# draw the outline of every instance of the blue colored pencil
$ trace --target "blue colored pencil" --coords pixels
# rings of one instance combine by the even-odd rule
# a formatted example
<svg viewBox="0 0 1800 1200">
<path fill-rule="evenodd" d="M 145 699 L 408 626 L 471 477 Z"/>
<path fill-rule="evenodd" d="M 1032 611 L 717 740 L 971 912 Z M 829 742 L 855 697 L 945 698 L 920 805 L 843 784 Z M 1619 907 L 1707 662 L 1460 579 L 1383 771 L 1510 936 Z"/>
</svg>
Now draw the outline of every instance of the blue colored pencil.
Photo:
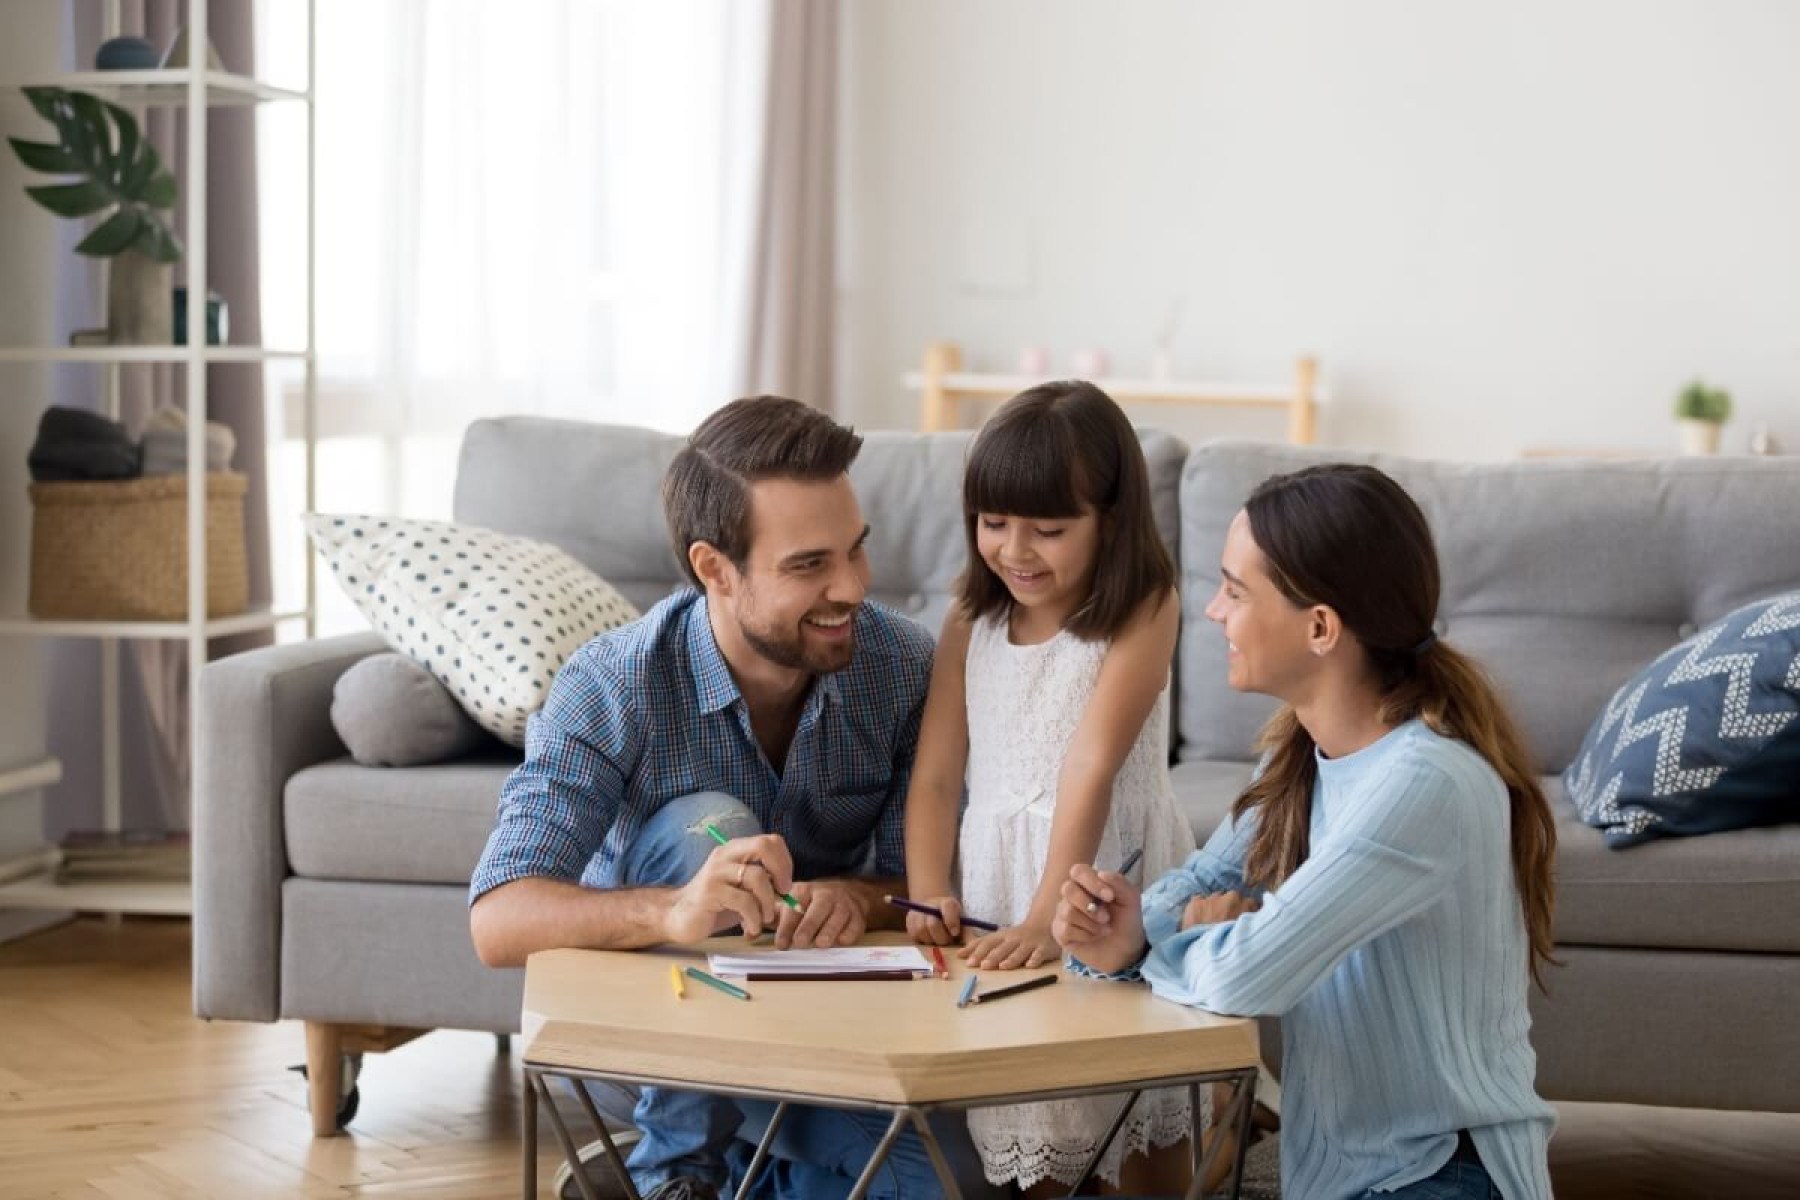
<svg viewBox="0 0 1800 1200">
<path fill-rule="evenodd" d="M 967 978 L 958 998 L 956 1006 L 960 1008 L 966 1007 L 972 1002 L 980 977 L 971 973 Z"/>
</svg>

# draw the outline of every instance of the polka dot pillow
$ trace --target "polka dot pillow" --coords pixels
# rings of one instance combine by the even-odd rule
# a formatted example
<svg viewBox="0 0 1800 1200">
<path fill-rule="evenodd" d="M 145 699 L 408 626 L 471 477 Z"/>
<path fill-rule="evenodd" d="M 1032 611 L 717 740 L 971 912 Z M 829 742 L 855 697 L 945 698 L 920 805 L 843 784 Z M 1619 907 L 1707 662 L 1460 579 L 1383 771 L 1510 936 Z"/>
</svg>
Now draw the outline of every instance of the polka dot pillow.
<svg viewBox="0 0 1800 1200">
<path fill-rule="evenodd" d="M 390 645 L 430 670 L 481 727 L 515 747 L 523 744 L 527 717 L 543 704 L 556 671 L 575 650 L 595 635 L 636 619 L 638 612 L 608 584 L 565 552 L 545 543 L 450 523 L 363 516 L 311 514 L 303 518 L 309 536 L 340 584 Z"/>
</svg>

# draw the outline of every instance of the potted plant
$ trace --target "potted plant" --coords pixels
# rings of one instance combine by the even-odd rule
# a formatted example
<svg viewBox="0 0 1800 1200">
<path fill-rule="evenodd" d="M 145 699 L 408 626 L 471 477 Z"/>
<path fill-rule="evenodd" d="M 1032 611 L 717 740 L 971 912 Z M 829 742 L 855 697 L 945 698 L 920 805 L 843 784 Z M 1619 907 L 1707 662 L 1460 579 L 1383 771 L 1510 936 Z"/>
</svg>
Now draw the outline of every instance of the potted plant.
<svg viewBox="0 0 1800 1200">
<path fill-rule="evenodd" d="M 26 193 L 48 210 L 63 217 L 105 216 L 76 247 L 77 253 L 110 259 L 107 324 L 109 341 L 121 344 L 169 344 L 173 335 L 170 265 L 180 259 L 183 247 L 161 211 L 172 208 L 177 194 L 174 178 L 129 111 L 89 94 L 52 87 L 26 87 L 23 92 L 36 111 L 56 127 L 57 142 L 33 142 L 14 137 L 8 139 L 21 162 L 32 170 L 68 177 L 61 182 L 29 187 Z"/>
<path fill-rule="evenodd" d="M 1732 398 L 1725 389 L 1709 387 L 1697 378 L 1678 393 L 1673 410 L 1681 433 L 1682 453 L 1689 456 L 1717 454 L 1721 425 L 1731 416 Z"/>
</svg>

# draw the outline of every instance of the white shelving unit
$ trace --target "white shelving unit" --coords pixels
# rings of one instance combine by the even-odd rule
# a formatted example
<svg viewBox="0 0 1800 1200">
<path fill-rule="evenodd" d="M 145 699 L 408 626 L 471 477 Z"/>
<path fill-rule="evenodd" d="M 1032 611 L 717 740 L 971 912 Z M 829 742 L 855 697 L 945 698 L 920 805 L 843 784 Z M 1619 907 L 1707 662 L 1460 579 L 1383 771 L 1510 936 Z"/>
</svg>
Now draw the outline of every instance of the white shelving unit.
<svg viewBox="0 0 1800 1200">
<path fill-rule="evenodd" d="M 185 640 L 188 653 L 191 757 L 197 761 L 201 730 L 196 685 L 212 639 L 303 620 L 311 637 L 316 610 L 316 578 L 311 556 L 307 555 L 302 609 L 255 611 L 211 620 L 206 617 L 205 430 L 208 409 L 207 364 L 295 361 L 303 365 L 304 504 L 309 511 L 314 505 L 317 388 L 314 249 L 316 134 L 314 99 L 316 48 L 314 3 L 306 0 L 306 87 L 302 90 L 274 86 L 231 72 L 206 69 L 77 72 L 1 82 L 2 87 L 54 86 L 91 93 L 132 109 L 184 108 L 188 158 L 185 174 L 186 250 L 182 264 L 190 281 L 204 281 L 208 274 L 207 180 L 209 168 L 208 109 L 288 101 L 305 106 L 306 174 L 306 345 L 296 348 L 204 344 L 206 287 L 198 283 L 187 291 L 187 346 L 0 347 L 0 363 L 92 363 L 105 365 L 109 414 L 117 417 L 119 371 L 145 364 L 185 364 L 185 406 L 189 418 L 187 483 L 188 619 L 183 621 L 70 621 L 0 614 L 0 637 L 94 638 L 100 643 L 102 682 L 102 827 L 116 831 L 122 824 L 119 712 L 119 646 L 124 639 Z M 175 915 L 191 913 L 191 885 L 186 882 L 102 882 L 60 885 L 42 868 L 18 878 L 0 877 L 0 907 Z M 0 795 L 48 786 L 60 779 L 62 766 L 53 757 L 0 768 Z M 192 60 L 203 60 L 210 42 L 208 0 L 187 0 L 186 14 Z M 105 27 L 108 38 L 120 32 L 117 0 L 105 0 Z"/>
</svg>

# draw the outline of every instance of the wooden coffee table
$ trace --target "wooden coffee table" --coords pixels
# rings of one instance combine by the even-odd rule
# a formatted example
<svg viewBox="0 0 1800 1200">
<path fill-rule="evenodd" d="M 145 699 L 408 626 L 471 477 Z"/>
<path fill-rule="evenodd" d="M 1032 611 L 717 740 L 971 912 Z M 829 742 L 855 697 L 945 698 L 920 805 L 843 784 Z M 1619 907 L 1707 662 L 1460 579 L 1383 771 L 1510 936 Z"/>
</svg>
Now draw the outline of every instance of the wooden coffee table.
<svg viewBox="0 0 1800 1200">
<path fill-rule="evenodd" d="M 1155 998 L 1146 986 L 1085 979 L 1063 971 L 1057 985 L 961 1010 L 954 1005 L 967 969 L 950 955 L 951 980 L 755 982 L 748 1003 L 689 980 L 686 999 L 676 999 L 669 966 L 705 966 L 705 953 L 743 948 L 742 939 L 726 938 L 696 946 L 623 952 L 562 950 L 535 953 L 528 962 L 522 1020 L 526 1098 L 523 1113 L 523 1195 L 535 1200 L 539 1101 L 572 1165 L 578 1144 L 550 1101 L 551 1078 L 672 1086 L 772 1101 L 778 1105 L 744 1184 L 760 1170 L 789 1103 L 887 1111 L 893 1118 L 850 1196 L 861 1200 L 893 1145 L 910 1124 L 922 1140 L 948 1197 L 960 1195 L 925 1116 L 935 1109 L 961 1109 L 1103 1093 L 1127 1093 L 1111 1129 L 1088 1165 L 1090 1175 L 1142 1090 L 1187 1085 L 1194 1099 L 1196 1158 L 1200 1144 L 1198 1088 L 1224 1081 L 1234 1086 L 1211 1151 L 1233 1139 L 1238 1151 L 1230 1194 L 1239 1192 L 1259 1060 L 1257 1030 L 1253 1020 L 1218 1016 Z M 589 1115 L 629 1196 L 636 1197 L 621 1157 L 584 1087 L 572 1088 Z M 985 972 L 984 989 L 1052 972 Z M 597 1200 L 583 1170 L 575 1174 L 589 1200 Z M 1204 1164 L 1197 1163 L 1192 1197 L 1199 1197 Z M 870 942 L 903 942 L 900 934 L 871 935 Z"/>
</svg>

